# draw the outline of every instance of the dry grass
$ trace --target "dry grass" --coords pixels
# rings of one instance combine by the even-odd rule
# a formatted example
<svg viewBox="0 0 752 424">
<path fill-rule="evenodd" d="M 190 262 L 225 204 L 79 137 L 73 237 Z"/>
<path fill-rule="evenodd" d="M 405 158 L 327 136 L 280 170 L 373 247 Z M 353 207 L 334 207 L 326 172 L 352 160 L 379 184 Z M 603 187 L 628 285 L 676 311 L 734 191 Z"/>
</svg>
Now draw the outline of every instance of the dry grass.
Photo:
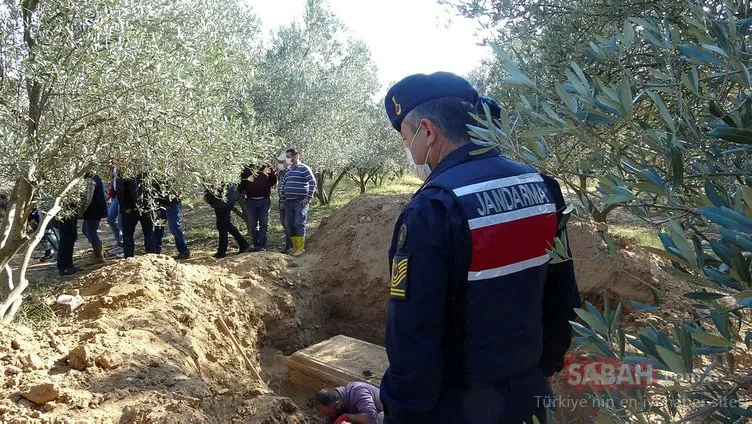
<svg viewBox="0 0 752 424">
<path fill-rule="evenodd" d="M 646 227 L 638 227 L 622 225 L 609 225 L 609 232 L 616 235 L 633 239 L 637 245 L 657 248 L 661 248 L 662 245 L 655 231 Z"/>
</svg>

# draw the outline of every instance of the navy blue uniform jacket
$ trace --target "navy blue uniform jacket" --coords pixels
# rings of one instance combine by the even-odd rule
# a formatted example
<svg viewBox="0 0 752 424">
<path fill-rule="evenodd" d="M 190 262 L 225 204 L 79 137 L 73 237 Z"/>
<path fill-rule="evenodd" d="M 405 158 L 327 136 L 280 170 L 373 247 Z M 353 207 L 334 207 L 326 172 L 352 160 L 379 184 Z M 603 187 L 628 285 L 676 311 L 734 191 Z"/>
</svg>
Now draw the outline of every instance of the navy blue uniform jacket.
<svg viewBox="0 0 752 424">
<path fill-rule="evenodd" d="M 469 154 L 481 148 L 469 142 L 446 156 L 403 210 L 396 224 L 389 254 L 391 282 L 385 343 L 390 365 L 382 380 L 381 395 L 388 423 L 485 422 L 508 422 L 504 415 L 517 401 L 488 401 L 472 407 L 468 397 L 535 374 L 548 387 L 544 377 L 561 369 L 564 355 L 571 343 L 571 327 L 568 321 L 576 318 L 573 309 L 581 304 L 571 261 L 550 265 L 547 251 L 565 230 L 564 202 L 558 182 L 526 166 L 503 157 L 496 148 L 482 154 Z M 462 405 L 448 405 L 465 401 L 464 413 Z M 470 415 L 447 417 L 459 413 Z M 499 402 L 508 406 L 491 405 Z"/>
</svg>

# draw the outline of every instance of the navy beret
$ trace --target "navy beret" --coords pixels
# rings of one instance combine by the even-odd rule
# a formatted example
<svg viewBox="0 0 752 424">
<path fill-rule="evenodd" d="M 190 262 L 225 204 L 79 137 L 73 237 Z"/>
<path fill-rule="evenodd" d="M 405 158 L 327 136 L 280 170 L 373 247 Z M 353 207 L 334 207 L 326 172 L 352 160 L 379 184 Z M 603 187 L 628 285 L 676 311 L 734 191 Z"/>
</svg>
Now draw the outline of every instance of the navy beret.
<svg viewBox="0 0 752 424">
<path fill-rule="evenodd" d="M 400 132 L 402 120 L 409 112 L 417 106 L 431 100 L 448 97 L 460 97 L 475 106 L 478 102 L 478 94 L 475 88 L 464 78 L 449 72 L 437 72 L 432 74 L 414 74 L 403 79 L 390 88 L 385 98 L 385 108 L 392 125 L 396 130 Z"/>
</svg>

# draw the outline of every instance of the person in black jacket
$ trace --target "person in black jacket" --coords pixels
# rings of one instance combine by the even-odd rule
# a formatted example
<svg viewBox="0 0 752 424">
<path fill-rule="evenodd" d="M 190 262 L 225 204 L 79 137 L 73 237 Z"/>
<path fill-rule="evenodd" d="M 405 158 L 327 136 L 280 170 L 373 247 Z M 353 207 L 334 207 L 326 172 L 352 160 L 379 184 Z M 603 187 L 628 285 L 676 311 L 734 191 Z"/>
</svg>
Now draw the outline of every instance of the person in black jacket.
<svg viewBox="0 0 752 424">
<path fill-rule="evenodd" d="M 250 246 L 249 242 L 245 239 L 239 231 L 233 224 L 231 220 L 231 214 L 232 208 L 237 200 L 237 188 L 230 183 L 217 190 L 213 188 L 207 188 L 204 195 L 204 200 L 214 209 L 216 218 L 216 225 L 219 235 L 219 246 L 214 258 L 225 258 L 228 245 L 228 232 L 234 237 L 239 247 L 238 253 L 242 253 L 248 250 Z"/>
<path fill-rule="evenodd" d="M 82 228 L 82 232 L 90 243 L 92 247 L 95 259 L 102 264 L 105 260 L 105 255 L 102 243 L 97 233 L 101 219 L 107 217 L 107 207 L 104 189 L 101 178 L 97 174 L 87 173 L 84 177 L 87 182 L 87 187 L 82 199 L 79 211 L 80 215 L 83 220 Z"/>
<path fill-rule="evenodd" d="M 72 202 L 68 201 L 63 208 L 64 212 L 59 214 L 54 218 L 57 222 L 55 224 L 58 230 L 59 237 L 58 244 L 57 260 L 56 264 L 59 274 L 63 276 L 70 275 L 82 270 L 79 266 L 75 265 L 73 259 L 75 243 L 77 239 L 77 225 L 78 219 L 77 212 L 77 206 L 75 201 Z"/>
<path fill-rule="evenodd" d="M 144 236 L 144 245 L 146 253 L 156 253 L 156 249 L 153 228 L 153 222 L 151 216 L 143 180 L 146 175 L 140 174 L 133 178 L 125 179 L 118 178 L 117 183 L 117 198 L 120 206 L 123 221 L 122 223 L 124 258 L 133 257 L 135 253 L 135 245 L 134 236 L 136 227 L 140 222 Z"/>
<path fill-rule="evenodd" d="M 389 366 L 381 381 L 379 397 L 385 409 L 385 424 L 417 423 L 454 424 L 545 422 L 547 406 L 554 400 L 548 377 L 563 369 L 565 355 L 571 343 L 573 321 L 581 301 L 571 260 L 552 263 L 547 252 L 557 239 L 566 235 L 567 205 L 556 180 L 525 165 L 502 156 L 498 148 L 483 149 L 471 141 L 467 128 L 474 116 L 494 107 L 492 98 L 483 98 L 467 80 L 449 72 L 410 75 L 391 87 L 384 99 L 385 111 L 394 129 L 402 135 L 407 164 L 415 175 L 425 181 L 403 209 L 395 224 L 388 254 L 391 274 L 385 340 Z"/>
</svg>

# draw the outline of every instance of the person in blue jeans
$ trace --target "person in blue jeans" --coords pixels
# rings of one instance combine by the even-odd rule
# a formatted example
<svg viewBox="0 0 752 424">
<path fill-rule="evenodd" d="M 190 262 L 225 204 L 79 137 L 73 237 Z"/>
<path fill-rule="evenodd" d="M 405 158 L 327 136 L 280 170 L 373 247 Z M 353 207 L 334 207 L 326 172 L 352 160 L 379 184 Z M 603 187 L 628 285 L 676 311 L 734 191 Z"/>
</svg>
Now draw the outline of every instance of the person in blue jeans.
<svg viewBox="0 0 752 424">
<path fill-rule="evenodd" d="M 158 216 L 160 220 L 166 221 L 169 231 L 173 235 L 178 253 L 175 259 L 186 259 L 190 258 L 190 251 L 182 229 L 181 216 L 182 206 L 180 201 L 175 200 L 168 205 L 165 209 L 161 209 Z M 164 232 L 165 226 L 157 226 L 154 230 L 157 252 L 161 253 L 163 244 Z"/>
<path fill-rule="evenodd" d="M 245 199 L 246 210 L 249 229 L 252 243 L 251 251 L 264 251 L 267 247 L 267 239 L 270 205 L 271 207 L 271 188 L 275 186 L 277 182 L 277 177 L 274 169 L 270 164 L 258 165 L 251 164 L 245 166 L 241 175 L 240 191 Z"/>
<path fill-rule="evenodd" d="M 110 171 L 111 181 L 107 195 L 109 203 L 106 220 L 116 241 L 116 248 L 122 248 L 123 244 L 122 229 L 121 230 L 122 217 L 120 211 L 120 205 L 117 198 L 117 169 L 115 161 L 113 160 L 110 165 Z"/>
<path fill-rule="evenodd" d="M 181 222 L 181 213 L 182 207 L 180 199 L 173 193 L 166 192 L 157 194 L 159 208 L 158 219 L 163 222 L 166 222 L 170 232 L 173 235 L 178 253 L 175 259 L 186 259 L 190 258 L 190 251 L 183 232 Z M 154 235 L 157 253 L 161 253 L 162 251 L 165 228 L 162 224 L 161 226 L 154 226 Z M 157 190 L 168 190 L 166 184 L 157 185 Z"/>
<path fill-rule="evenodd" d="M 92 246 L 93 253 L 96 260 L 102 264 L 105 260 L 105 255 L 103 245 L 97 233 L 101 220 L 107 216 L 107 208 L 104 189 L 101 178 L 95 174 L 86 174 L 84 177 L 87 183 L 87 187 L 83 197 L 80 209 L 80 215 L 83 220 L 82 228 L 82 232 Z"/>
<path fill-rule="evenodd" d="M 123 247 L 122 232 L 121 226 L 122 218 L 120 212 L 119 203 L 116 197 L 112 197 L 108 207 L 106 220 L 111 230 L 116 241 L 116 247 L 121 248 Z"/>
<path fill-rule="evenodd" d="M 279 199 L 284 206 L 288 232 L 293 246 L 292 256 L 298 257 L 305 253 L 305 227 L 308 215 L 309 206 L 316 189 L 316 179 L 310 167 L 300 161 L 300 153 L 291 147 L 285 154 L 291 159 L 291 164 L 284 177 L 284 186 L 283 199 Z"/>
<path fill-rule="evenodd" d="M 144 248 L 146 253 L 156 253 L 156 246 L 151 215 L 148 211 L 148 202 L 145 198 L 146 193 L 144 193 L 143 184 L 144 175 L 137 175 L 136 177 L 124 179 L 119 178 L 117 182 L 117 197 L 121 208 L 123 239 L 124 258 L 133 257 L 135 253 L 135 246 L 134 237 L 136 228 L 140 222 L 143 233 L 144 239 Z"/>
</svg>

